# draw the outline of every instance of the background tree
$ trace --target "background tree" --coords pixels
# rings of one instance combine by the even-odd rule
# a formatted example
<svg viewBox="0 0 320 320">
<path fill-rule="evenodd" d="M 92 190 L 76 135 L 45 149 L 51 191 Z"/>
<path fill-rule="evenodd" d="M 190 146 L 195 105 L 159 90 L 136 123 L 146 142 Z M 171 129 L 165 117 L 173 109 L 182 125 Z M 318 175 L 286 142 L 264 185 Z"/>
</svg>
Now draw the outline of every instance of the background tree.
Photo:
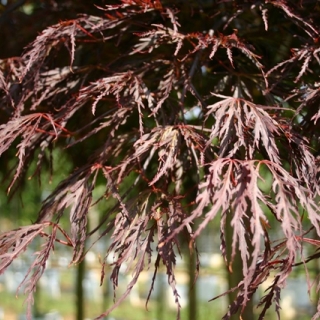
<svg viewBox="0 0 320 320">
<path fill-rule="evenodd" d="M 237 292 L 224 318 L 243 311 L 257 289 L 270 275 L 274 281 L 259 303 L 261 320 L 272 303 L 279 314 L 280 292 L 294 267 L 318 258 L 318 252 L 306 258 L 303 250 L 305 242 L 318 247 L 320 241 L 307 235 L 319 235 L 319 184 L 317 154 L 319 147 L 319 21 L 320 9 L 317 1 L 179 1 L 121 0 L 84 10 L 81 16 L 68 16 L 62 8 L 69 4 L 71 15 L 82 8 L 71 1 L 50 1 L 45 7 L 51 12 L 56 7 L 57 13 L 48 20 L 54 24 L 44 29 L 19 57 L 7 57 L 1 61 L 0 85 L 1 95 L 0 153 L 4 167 L 9 173 L 9 195 L 25 184 L 31 164 L 36 163 L 32 176 L 40 176 L 45 162 L 54 169 L 53 149 L 60 149 L 72 159 L 74 167 L 70 173 L 45 200 L 34 223 L 2 234 L 0 238 L 0 273 L 4 271 L 27 247 L 35 238 L 42 237 L 43 244 L 25 278 L 30 305 L 35 287 L 45 268 L 45 263 L 57 241 L 73 248 L 72 263 L 79 263 L 85 255 L 85 242 L 97 232 L 101 241 L 111 235 L 111 243 L 102 264 L 101 279 L 103 283 L 107 255 L 113 253 L 114 259 L 111 281 L 117 286 L 120 267 L 125 263 L 133 269 L 133 277 L 125 293 L 104 315 L 110 313 L 128 294 L 142 271 L 154 264 L 154 280 L 161 263 L 165 267 L 176 303 L 178 319 L 180 308 L 175 276 L 175 258 L 181 247 L 187 243 L 192 254 L 196 253 L 196 238 L 212 219 L 220 219 L 221 252 L 231 273 L 236 256 L 241 256 L 242 280 L 231 291 Z M 113 200 L 114 206 L 102 213 L 101 222 L 87 230 L 87 221 L 96 187 L 105 184 L 105 192 L 99 201 Z M 283 231 L 277 240 L 271 232 L 268 220 L 275 220 Z M 30 2 L 32 16 L 43 9 L 42 2 Z M 22 13 L 8 8 L 3 11 L 0 23 L 10 14 Z M 69 215 L 70 226 L 64 229 L 60 222 L 64 215 Z M 263 185 L 265 175 L 271 176 L 271 186 Z M 7 164 L 13 157 L 17 161 L 11 171 Z M 26 10 L 24 0 L 20 7 Z M 320 315 L 320 306 L 314 318 Z"/>
</svg>

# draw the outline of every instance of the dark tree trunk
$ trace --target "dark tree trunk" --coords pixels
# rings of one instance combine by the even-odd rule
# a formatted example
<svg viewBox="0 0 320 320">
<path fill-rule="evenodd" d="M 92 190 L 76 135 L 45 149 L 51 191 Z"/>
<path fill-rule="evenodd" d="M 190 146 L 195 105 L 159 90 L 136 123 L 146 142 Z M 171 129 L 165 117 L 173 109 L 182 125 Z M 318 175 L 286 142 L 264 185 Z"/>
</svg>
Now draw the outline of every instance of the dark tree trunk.
<svg viewBox="0 0 320 320">
<path fill-rule="evenodd" d="M 189 259 L 188 263 L 189 283 L 189 287 L 188 308 L 188 318 L 189 320 L 193 320 L 197 319 L 197 293 L 195 279 L 196 259 L 196 253 L 194 250 L 188 254 Z"/>
<path fill-rule="evenodd" d="M 78 264 L 77 270 L 76 287 L 76 320 L 83 320 L 85 311 L 84 308 L 84 295 L 83 282 L 85 274 L 85 260 L 82 261 L 82 262 Z"/>
<path fill-rule="evenodd" d="M 165 318 L 165 281 L 164 276 L 161 275 L 163 274 L 159 274 L 157 280 L 159 284 L 159 290 L 157 296 L 157 319 L 160 320 L 164 320 Z"/>
</svg>

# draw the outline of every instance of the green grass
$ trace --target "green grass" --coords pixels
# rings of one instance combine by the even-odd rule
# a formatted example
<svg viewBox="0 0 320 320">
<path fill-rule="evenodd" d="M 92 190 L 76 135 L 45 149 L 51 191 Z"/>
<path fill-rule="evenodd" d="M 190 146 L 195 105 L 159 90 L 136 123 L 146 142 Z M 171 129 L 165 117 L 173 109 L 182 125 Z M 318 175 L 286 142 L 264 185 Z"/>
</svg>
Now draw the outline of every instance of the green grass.
<svg viewBox="0 0 320 320">
<path fill-rule="evenodd" d="M 118 320 L 176 320 L 176 311 L 170 308 L 166 305 L 158 306 L 155 301 L 150 302 L 147 310 L 142 306 L 132 306 L 129 301 L 124 301 L 119 307 L 112 312 L 110 316 Z M 63 316 L 65 320 L 75 320 L 75 295 L 71 292 L 65 292 L 59 300 L 54 299 L 38 291 L 38 295 L 35 301 L 35 308 L 41 313 L 46 313 L 54 310 L 59 312 Z M 10 293 L 2 291 L 0 294 L 0 306 L 3 310 L 5 314 L 22 314 L 26 312 L 25 296 L 21 294 L 17 297 Z M 221 309 L 222 305 L 220 300 L 210 302 L 199 302 L 198 307 L 198 314 L 196 320 L 221 319 L 223 314 Z M 86 318 L 92 319 L 104 311 L 102 302 L 98 303 L 87 300 L 85 303 L 85 314 Z M 268 312 L 264 320 L 272 320 L 276 319 L 274 308 Z M 181 320 L 188 320 L 188 312 L 187 308 L 183 308 L 181 312 Z M 297 314 L 299 320 L 310 320 L 310 315 L 302 314 Z M 105 307 L 110 307 L 113 303 L 110 299 Z"/>
<path fill-rule="evenodd" d="M 176 310 L 170 308 L 166 305 L 158 306 L 156 302 L 152 301 L 148 306 L 148 310 L 146 310 L 145 306 L 132 306 L 129 301 L 124 301 L 120 306 L 111 313 L 111 316 L 120 320 L 150 320 L 155 319 L 159 320 L 172 319 L 176 319 Z M 41 314 L 47 313 L 54 310 L 58 311 L 61 315 L 67 319 L 75 319 L 75 295 L 70 292 L 64 292 L 60 300 L 54 299 L 38 290 L 36 296 L 34 308 Z M 16 314 L 16 315 L 25 313 L 27 307 L 24 301 L 26 297 L 23 293 L 16 297 L 11 293 L 2 291 L 0 294 L 1 298 L 0 306 L 4 311 L 5 313 Z M 221 315 L 221 310 L 220 311 L 214 306 L 220 303 L 199 303 L 198 314 L 197 320 L 206 320 L 209 318 L 219 319 L 218 315 Z M 85 316 L 92 319 L 104 311 L 102 302 L 98 303 L 87 300 L 85 303 Z M 185 307 L 181 313 L 181 320 L 188 319 L 188 311 Z M 108 307 L 112 306 L 113 303 L 111 299 L 106 305 Z"/>
<path fill-rule="evenodd" d="M 76 309 L 76 298 L 73 290 L 74 280 L 73 273 L 68 269 L 60 271 L 61 295 L 61 299 L 54 299 L 47 294 L 45 289 L 37 289 L 35 296 L 35 301 L 34 310 L 40 314 L 44 314 L 54 310 L 58 312 L 63 316 L 65 320 L 74 320 Z M 176 310 L 169 307 L 166 303 L 167 299 L 163 299 L 162 305 L 158 304 L 156 299 L 151 300 L 146 311 L 144 304 L 144 300 L 142 299 L 141 305 L 137 306 L 131 304 L 129 300 L 125 301 L 111 313 L 111 317 L 120 320 L 176 320 Z M 26 313 L 27 306 L 24 302 L 27 297 L 21 292 L 16 298 L 14 293 L 5 292 L 0 286 L 0 306 L 6 314 L 12 315 L 11 319 L 17 319 L 16 315 Z M 194 320 L 222 319 L 221 318 L 226 310 L 226 303 L 224 298 L 209 302 L 198 302 L 198 312 L 197 316 Z M 105 301 L 94 302 L 88 298 L 85 302 L 85 318 L 92 319 L 99 315 L 113 305 L 112 296 L 112 291 Z M 266 315 L 265 320 L 273 320 L 277 319 L 273 306 Z M 306 320 L 311 318 L 310 314 L 297 313 L 295 319 Z M 181 311 L 181 320 L 188 320 L 188 309 L 184 307 Z M 257 316 L 262 309 L 255 309 Z M 283 314 L 286 312 L 286 307 L 284 306 Z M 9 319 L 5 315 L 5 319 Z"/>
</svg>

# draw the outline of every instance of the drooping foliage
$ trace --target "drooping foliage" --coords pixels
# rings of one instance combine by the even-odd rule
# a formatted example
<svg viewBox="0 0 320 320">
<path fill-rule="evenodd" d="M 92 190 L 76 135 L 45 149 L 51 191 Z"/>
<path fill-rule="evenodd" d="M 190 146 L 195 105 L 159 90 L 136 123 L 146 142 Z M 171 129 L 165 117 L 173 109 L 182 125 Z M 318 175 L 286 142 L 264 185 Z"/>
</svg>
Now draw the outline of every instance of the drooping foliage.
<svg viewBox="0 0 320 320">
<path fill-rule="evenodd" d="M 185 242 L 195 251 L 197 237 L 212 219 L 220 220 L 221 253 L 230 269 L 235 255 L 240 251 L 243 267 L 243 281 L 237 286 L 237 297 L 226 313 L 224 319 L 244 308 L 258 287 L 269 277 L 273 277 L 273 283 L 260 302 L 260 320 L 273 303 L 278 314 L 280 293 L 288 277 L 296 265 L 318 258 L 318 253 L 306 258 L 303 253 L 304 242 L 319 247 L 319 240 L 307 238 L 312 229 L 320 237 L 319 186 L 319 149 L 320 93 L 318 76 L 320 69 L 319 51 L 320 7 L 317 1 L 179 1 L 123 0 L 99 6 L 94 16 L 85 12 L 71 20 L 62 20 L 40 32 L 19 57 L 10 57 L 0 61 L 1 114 L 0 153 L 17 160 L 9 178 L 8 193 L 18 191 L 32 163 L 36 163 L 34 175 L 41 175 L 43 161 L 54 162 L 51 156 L 53 148 L 59 148 L 73 159 L 74 169 L 44 201 L 35 223 L 0 235 L 0 270 L 1 274 L 21 254 L 36 237 L 42 237 L 43 243 L 24 281 L 31 305 L 35 285 L 45 269 L 45 263 L 57 241 L 73 248 L 72 264 L 83 260 L 86 240 L 97 233 L 101 242 L 107 237 L 112 240 L 102 262 L 101 282 L 105 281 L 104 270 L 108 255 L 114 256 L 111 279 L 116 288 L 120 268 L 124 263 L 133 270 L 133 277 L 125 293 L 104 315 L 110 313 L 128 294 L 143 270 L 153 267 L 156 275 L 160 265 L 164 265 L 177 306 L 177 318 L 180 310 L 179 293 L 176 288 L 175 269 L 176 256 Z M 113 200 L 114 206 L 101 214 L 100 224 L 87 228 L 88 218 L 97 202 L 92 201 L 95 188 L 102 183 L 105 187 L 104 195 L 99 201 Z M 227 254 L 225 231 L 229 220 L 233 231 L 231 259 Z M 282 233 L 277 240 L 270 232 L 269 219 L 277 221 Z M 60 218 L 67 215 L 70 221 L 69 228 L 62 229 Z M 271 187 L 263 187 L 265 175 L 271 176 Z"/>
</svg>

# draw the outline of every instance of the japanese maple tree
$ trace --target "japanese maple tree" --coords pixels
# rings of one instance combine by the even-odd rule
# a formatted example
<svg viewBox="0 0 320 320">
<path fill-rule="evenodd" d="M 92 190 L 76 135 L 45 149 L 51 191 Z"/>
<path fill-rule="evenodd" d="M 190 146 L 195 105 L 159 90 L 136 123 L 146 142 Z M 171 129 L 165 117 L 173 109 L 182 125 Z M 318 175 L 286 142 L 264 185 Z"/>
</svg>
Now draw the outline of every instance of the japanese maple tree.
<svg viewBox="0 0 320 320">
<path fill-rule="evenodd" d="M 155 277 L 161 264 L 165 267 L 177 307 L 177 319 L 180 311 L 179 293 L 176 287 L 175 269 L 176 255 L 184 242 L 195 251 L 197 238 L 213 218 L 220 221 L 220 249 L 229 270 L 238 251 L 242 257 L 243 279 L 233 290 L 237 292 L 237 297 L 226 312 L 224 319 L 243 310 L 261 284 L 271 277 L 273 282 L 259 303 L 261 320 L 272 304 L 279 315 L 281 289 L 295 266 L 317 259 L 320 233 L 319 187 L 319 154 L 320 88 L 319 82 L 320 62 L 320 8 L 317 1 L 242 1 L 124 0 L 109 2 L 96 8 L 97 15 L 84 13 L 67 20 L 61 20 L 43 30 L 19 55 L 0 60 L 1 115 L 0 152 L 16 163 L 8 177 L 8 195 L 17 191 L 28 177 L 27 173 L 31 165 L 35 166 L 34 176 L 41 174 L 43 162 L 49 162 L 55 175 L 52 152 L 56 147 L 73 159 L 74 169 L 43 202 L 35 223 L 0 234 L 0 274 L 38 237 L 43 244 L 24 280 L 30 306 L 37 281 L 45 270 L 46 262 L 57 242 L 73 248 L 72 264 L 80 262 L 85 254 L 84 245 L 87 239 L 98 233 L 100 242 L 107 237 L 112 239 L 101 265 L 101 282 L 106 281 L 104 271 L 108 254 L 114 255 L 111 279 L 116 288 L 120 267 L 125 263 L 135 271 L 125 293 L 99 319 L 108 314 L 128 295 L 143 270 L 153 268 Z M 99 201 L 113 200 L 114 206 L 102 214 L 99 225 L 87 227 L 88 216 L 97 202 L 92 200 L 95 187 L 105 185 L 104 195 Z M 231 255 L 227 254 L 225 229 L 233 229 Z M 276 240 L 268 223 L 272 218 L 281 229 Z M 314 245 L 315 254 L 304 256 L 304 244 Z M 59 219 L 67 215 L 70 221 L 69 228 L 63 228 Z M 270 187 L 262 187 L 266 174 L 272 177 Z M 320 305 L 313 319 L 320 317 Z"/>
</svg>

